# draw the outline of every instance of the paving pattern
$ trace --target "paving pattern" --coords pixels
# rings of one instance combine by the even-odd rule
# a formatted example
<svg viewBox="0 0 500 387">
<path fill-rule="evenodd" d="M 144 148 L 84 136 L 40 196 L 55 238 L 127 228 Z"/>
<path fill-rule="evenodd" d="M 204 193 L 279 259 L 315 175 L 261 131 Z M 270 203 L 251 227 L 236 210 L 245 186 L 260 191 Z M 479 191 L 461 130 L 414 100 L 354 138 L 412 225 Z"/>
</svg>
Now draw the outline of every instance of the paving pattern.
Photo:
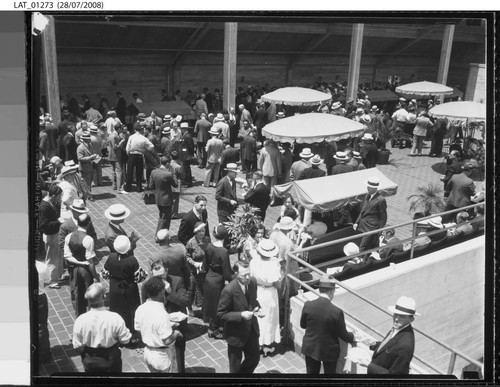
<svg viewBox="0 0 500 387">
<path fill-rule="evenodd" d="M 132 210 L 123 227 L 128 233 L 134 230 L 141 235 L 136 251 L 136 256 L 143 268 L 149 268 L 149 258 L 157 249 L 154 239 L 157 217 L 157 206 L 143 204 L 140 194 L 135 192 L 128 195 L 121 195 L 111 189 L 110 166 L 104 168 L 104 186 L 92 188 L 96 201 L 87 203 L 99 238 L 96 248 L 97 257 L 101 260 L 99 271 L 108 254 L 103 237 L 107 222 L 103 215 L 106 208 L 113 203 L 122 203 Z M 388 224 L 395 225 L 411 220 L 407 197 L 415 192 L 416 187 L 429 183 L 440 184 L 440 173 L 436 172 L 443 158 L 408 157 L 409 149 L 392 149 L 390 164 L 376 166 L 399 186 L 397 195 L 388 198 Z M 82 372 L 83 368 L 79 356 L 73 348 L 70 341 L 73 329 L 74 313 L 70 298 L 69 285 L 65 284 L 61 289 L 46 289 L 49 300 L 49 325 L 52 360 L 39 366 L 39 375 L 48 376 L 58 372 Z M 227 347 L 225 341 L 209 339 L 206 333 L 206 327 L 198 317 L 190 317 L 186 349 L 186 373 L 228 373 Z M 262 357 L 256 373 L 305 373 L 305 363 L 301 356 L 283 345 L 279 345 L 273 355 L 266 358 Z M 180 213 L 190 211 L 195 195 L 202 194 L 207 197 L 209 220 L 211 228 L 217 223 L 215 189 L 202 187 L 204 170 L 192 165 L 193 176 L 196 180 L 193 187 L 183 189 L 180 201 Z M 122 348 L 123 372 L 148 372 L 142 357 L 142 350 Z M 270 207 L 267 213 L 265 225 L 269 230 L 279 215 L 279 207 Z M 406 227 L 397 231 L 400 237 L 410 237 L 410 228 Z M 181 220 L 172 220 L 171 231 L 175 236 Z M 430 143 L 428 141 L 423 153 L 428 153 Z"/>
</svg>

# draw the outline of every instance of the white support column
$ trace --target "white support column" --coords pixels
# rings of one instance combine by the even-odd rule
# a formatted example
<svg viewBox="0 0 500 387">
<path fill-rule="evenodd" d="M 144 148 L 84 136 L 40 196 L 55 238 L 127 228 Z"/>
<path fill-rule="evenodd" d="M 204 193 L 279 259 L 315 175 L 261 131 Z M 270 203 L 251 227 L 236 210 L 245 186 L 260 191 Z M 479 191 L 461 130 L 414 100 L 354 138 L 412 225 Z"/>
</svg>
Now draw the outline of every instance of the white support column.
<svg viewBox="0 0 500 387">
<path fill-rule="evenodd" d="M 348 77 L 347 94 L 347 99 L 352 98 L 355 102 L 357 98 L 357 93 L 359 86 L 359 78 L 360 68 L 362 49 L 362 45 L 364 28 L 364 24 L 353 24 L 352 30 L 351 47 L 350 56 Z"/>
<path fill-rule="evenodd" d="M 61 121 L 60 100 L 60 96 L 58 78 L 57 55 L 56 50 L 55 23 L 53 16 L 47 16 L 45 17 L 50 20 L 42 34 L 42 53 L 43 67 L 46 86 L 47 106 L 50 114 L 51 114 L 53 121 L 56 125 Z"/>
<path fill-rule="evenodd" d="M 232 22 L 226 22 L 224 29 L 224 53 L 223 76 L 223 107 L 229 111 L 232 106 L 234 107 L 236 94 L 236 77 L 237 55 L 237 39 L 238 23 Z"/>
<path fill-rule="evenodd" d="M 448 74 L 454 34 L 455 29 L 455 25 L 451 24 L 445 26 L 441 51 L 440 61 L 438 71 L 437 79 L 437 83 L 441 84 L 446 85 Z M 444 96 L 439 97 L 441 103 L 444 101 Z"/>
</svg>

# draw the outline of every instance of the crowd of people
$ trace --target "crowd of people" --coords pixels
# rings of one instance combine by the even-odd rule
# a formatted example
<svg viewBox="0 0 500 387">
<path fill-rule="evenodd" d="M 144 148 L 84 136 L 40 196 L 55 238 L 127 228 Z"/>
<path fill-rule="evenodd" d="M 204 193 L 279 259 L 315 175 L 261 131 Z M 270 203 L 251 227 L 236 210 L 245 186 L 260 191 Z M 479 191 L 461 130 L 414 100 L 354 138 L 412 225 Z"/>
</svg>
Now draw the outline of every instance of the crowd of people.
<svg viewBox="0 0 500 387">
<path fill-rule="evenodd" d="M 43 243 L 38 244 L 37 257 L 41 295 L 45 283 L 57 290 L 69 276 L 71 297 L 75 311 L 73 346 L 80 351 L 86 372 L 116 372 L 122 369 L 120 346 L 145 345 L 144 359 L 151 372 L 184 372 L 185 337 L 188 317 L 199 315 L 207 325 L 209 338 L 227 340 L 230 373 L 253 373 L 261 356 L 271 355 L 280 341 L 285 319 L 285 300 L 299 292 L 297 283 L 286 278 L 286 269 L 296 273 L 299 264 L 287 254 L 326 232 L 327 226 L 317 218 L 309 225 L 303 225 L 303 214 L 291 196 L 284 197 L 279 217 L 271 231 L 264 228 L 267 208 L 279 201 L 272 194 L 272 186 L 295 180 L 309 179 L 375 167 L 380 146 L 379 125 L 387 125 L 408 132 L 408 125 L 413 125 L 414 141 L 411 154 L 421 154 L 421 140 L 431 128 L 437 128 L 432 147 L 434 155 L 441 155 L 443 129 L 448 124 L 438 120 L 434 124 L 425 112 L 428 107 L 416 101 L 401 100 L 392 116 L 371 103 L 368 96 L 344 103 L 333 101 L 318 108 L 319 112 L 341 115 L 365 124 L 364 133 L 352 139 L 326 144 L 317 153 L 308 147 L 266 139 L 262 132 L 263 126 L 292 113 L 280 107 L 253 99 L 268 90 L 264 87 L 238 91 L 236 109 L 222 110 L 222 94 L 216 91 L 209 99 L 207 90 L 190 98 L 196 117 L 194 125 L 176 113 L 159 117 L 154 110 L 148 115 L 139 112 L 134 123 L 125 124 L 126 104 L 120 92 L 114 109 L 101 98 L 98 111 L 86 96 L 83 108 L 72 96 L 62 108 L 62 122 L 54 123 L 47 112 L 40 117 L 38 186 L 45 195 L 40 204 L 38 227 Z M 91 188 L 103 185 L 102 168 L 108 164 L 112 172 L 112 190 L 123 196 L 135 190 L 142 193 L 146 202 L 151 195 L 158 209 L 158 218 L 154 235 L 148 236 L 158 244 L 158 251 L 150 257 L 151 266 L 143 269 L 136 257 L 137 241 L 142 237 L 135 231 L 127 232 L 123 226 L 131 211 L 120 202 L 113 204 L 103 213 L 108 222 L 104 237 L 109 252 L 103 266 L 96 255 L 97 236 L 86 202 L 95 200 Z M 307 341 L 315 339 L 311 329 L 326 329 L 314 321 L 315 307 L 300 319 L 307 336 L 303 349 L 308 372 L 319 373 L 318 361 L 338 352 L 338 337 L 354 344 L 354 335 L 346 331 L 342 315 L 336 310 L 332 312 L 340 329 L 319 334 L 314 345 Z M 367 194 L 352 227 L 359 232 L 375 231 L 387 225 L 387 204 L 378 191 L 380 180 L 371 177 L 367 182 Z M 474 168 L 469 164 L 450 164 L 445 183 L 450 208 L 461 207 L 477 199 L 467 172 Z M 193 186 L 192 163 L 205 170 L 203 187 L 213 187 L 217 210 L 217 225 L 209 227 L 206 196 L 196 195 L 191 210 L 180 217 L 179 199 L 184 189 Z M 241 240 L 234 241 L 228 227 L 242 201 L 254 209 L 257 221 Z M 40 360 L 50 358 L 46 317 L 46 298 L 40 296 Z M 347 255 L 374 248 L 380 244 L 376 233 L 363 237 L 360 244 Z M 324 298 L 333 298 L 333 283 L 322 280 L 319 288 Z M 329 343 L 321 355 L 307 349 L 322 341 Z M 171 234 L 171 220 L 181 218 L 177 236 Z M 324 371 L 332 372 L 337 365 L 332 356 Z M 235 247 L 239 258 L 233 266 L 229 261 Z M 109 280 L 109 296 L 100 282 L 102 278 Z M 409 362 L 397 372 L 406 373 Z M 387 244 L 395 235 L 386 233 Z M 332 95 L 344 89 L 333 87 Z M 133 98 L 140 104 L 139 94 Z M 242 171 L 246 178 L 237 177 Z"/>
</svg>

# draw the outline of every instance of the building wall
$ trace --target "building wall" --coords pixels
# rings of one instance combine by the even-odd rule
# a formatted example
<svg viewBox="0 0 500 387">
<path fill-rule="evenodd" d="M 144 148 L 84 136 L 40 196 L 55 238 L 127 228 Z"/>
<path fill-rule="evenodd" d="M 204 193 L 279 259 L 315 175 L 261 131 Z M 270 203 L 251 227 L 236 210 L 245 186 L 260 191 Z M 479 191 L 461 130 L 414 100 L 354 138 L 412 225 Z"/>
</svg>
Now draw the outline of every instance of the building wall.
<svg viewBox="0 0 500 387">
<path fill-rule="evenodd" d="M 479 360 L 483 357 L 484 345 L 484 292 L 485 261 L 484 237 L 479 237 L 464 243 L 455 245 L 423 257 L 344 281 L 344 284 L 384 308 L 395 303 L 398 297 L 405 295 L 416 299 L 417 311 L 422 315 L 417 317 L 413 325 L 417 328 L 461 351 L 474 359 Z M 357 297 L 339 288 L 335 295 L 334 304 L 346 311 L 346 321 L 369 333 L 377 340 L 382 339 L 354 320 L 347 316 L 348 312 L 358 317 L 385 335 L 392 326 L 392 317 L 369 305 Z M 416 354 L 446 373 L 451 353 L 418 333 L 416 333 Z M 308 292 L 292 299 L 291 323 L 295 343 L 300 347 L 304 331 L 299 327 L 300 315 L 303 304 L 310 296 Z M 454 375 L 461 376 L 461 370 L 470 363 L 457 357 Z"/>
</svg>

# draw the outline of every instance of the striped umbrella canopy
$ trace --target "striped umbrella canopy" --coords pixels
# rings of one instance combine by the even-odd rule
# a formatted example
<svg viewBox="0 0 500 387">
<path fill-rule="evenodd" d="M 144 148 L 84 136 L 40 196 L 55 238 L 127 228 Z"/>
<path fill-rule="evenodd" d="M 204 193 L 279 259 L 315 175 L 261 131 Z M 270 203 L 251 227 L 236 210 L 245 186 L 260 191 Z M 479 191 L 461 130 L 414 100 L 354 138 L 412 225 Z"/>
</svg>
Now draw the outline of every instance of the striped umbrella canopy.
<svg viewBox="0 0 500 387">
<path fill-rule="evenodd" d="M 324 102 L 330 101 L 333 97 L 329 94 L 312 89 L 299 87 L 284 87 L 261 96 L 261 100 L 266 102 L 296 106 L 307 106 L 318 105 Z"/>
<path fill-rule="evenodd" d="M 421 82 L 417 82 L 411 83 L 397 87 L 395 91 L 400 94 L 416 96 L 437 96 L 448 95 L 453 94 L 453 88 L 437 83 L 431 82 L 423 81 Z"/>
<path fill-rule="evenodd" d="M 262 132 L 265 137 L 282 142 L 313 143 L 325 141 L 337 141 L 353 137 L 362 133 L 366 129 L 364 125 L 356 121 L 343 117 L 330 114 L 314 113 L 314 112 L 289 117 L 275 121 L 263 127 Z"/>
<path fill-rule="evenodd" d="M 486 119 L 486 106 L 485 104 L 469 101 L 457 101 L 453 102 L 450 102 L 434 106 L 429 112 L 430 115 L 437 118 L 447 118 L 451 120 L 459 120 L 463 121 L 467 120 L 482 121 Z"/>
</svg>

